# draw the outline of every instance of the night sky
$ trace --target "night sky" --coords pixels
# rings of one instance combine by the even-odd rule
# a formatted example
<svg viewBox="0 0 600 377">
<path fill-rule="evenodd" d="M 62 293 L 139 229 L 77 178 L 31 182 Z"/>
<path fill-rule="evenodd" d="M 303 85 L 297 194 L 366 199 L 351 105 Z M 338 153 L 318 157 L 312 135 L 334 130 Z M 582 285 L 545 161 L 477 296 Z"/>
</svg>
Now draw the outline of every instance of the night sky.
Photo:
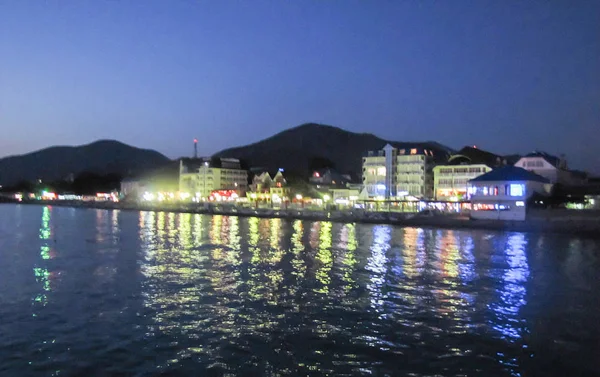
<svg viewBox="0 0 600 377">
<path fill-rule="evenodd" d="M 0 156 L 23 153 L 52 145 L 78 145 L 106 138 L 157 150 L 172 158 L 192 154 L 192 138 L 197 137 L 202 155 L 256 141 L 305 122 L 318 122 L 401 141 L 435 140 L 455 148 L 473 144 L 496 153 L 524 153 L 537 149 L 567 156 L 571 167 L 600 172 L 600 0 L 558 1 L 347 1 L 182 1 L 16 1 L 0 1 Z"/>
</svg>

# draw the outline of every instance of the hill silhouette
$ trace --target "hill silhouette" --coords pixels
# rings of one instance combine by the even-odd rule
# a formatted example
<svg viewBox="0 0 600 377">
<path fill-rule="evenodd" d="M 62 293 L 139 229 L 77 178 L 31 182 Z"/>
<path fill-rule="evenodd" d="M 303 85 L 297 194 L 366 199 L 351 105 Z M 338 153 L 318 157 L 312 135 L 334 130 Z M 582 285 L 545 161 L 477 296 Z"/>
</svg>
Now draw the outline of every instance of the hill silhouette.
<svg viewBox="0 0 600 377">
<path fill-rule="evenodd" d="M 164 165 L 170 161 L 167 157 L 156 151 L 147 149 L 141 149 L 113 140 L 100 140 L 89 144 L 78 146 L 54 146 L 23 155 L 11 156 L 0 159 L 0 185 L 8 186 L 23 181 L 35 181 L 39 179 L 46 181 L 64 180 L 71 175 L 75 176 L 84 172 L 99 174 L 117 174 L 122 176 L 140 173 Z"/>
<path fill-rule="evenodd" d="M 331 126 L 312 123 L 308 123 L 286 130 L 268 138 L 252 144 L 223 150 L 215 154 L 216 157 L 230 157 L 242 159 L 250 166 L 260 166 L 270 170 L 279 168 L 283 168 L 293 173 L 308 176 L 315 161 L 329 161 L 339 172 L 352 175 L 355 180 L 360 178 L 362 170 L 362 157 L 366 155 L 368 151 L 381 149 L 388 143 L 399 148 L 425 148 L 433 150 L 436 160 L 442 161 L 454 150 L 436 142 L 429 141 L 421 142 L 406 142 L 385 140 L 369 133 L 355 133 Z"/>
</svg>

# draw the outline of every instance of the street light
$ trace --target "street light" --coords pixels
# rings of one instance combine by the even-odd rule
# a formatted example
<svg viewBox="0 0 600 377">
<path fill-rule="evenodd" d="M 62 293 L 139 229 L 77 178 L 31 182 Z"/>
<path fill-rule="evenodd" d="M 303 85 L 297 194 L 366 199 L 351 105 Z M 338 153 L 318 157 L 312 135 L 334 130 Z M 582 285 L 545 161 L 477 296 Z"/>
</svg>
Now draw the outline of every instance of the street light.
<svg viewBox="0 0 600 377">
<path fill-rule="evenodd" d="M 301 194 L 297 194 L 296 197 L 297 200 L 302 200 L 303 196 Z"/>
</svg>

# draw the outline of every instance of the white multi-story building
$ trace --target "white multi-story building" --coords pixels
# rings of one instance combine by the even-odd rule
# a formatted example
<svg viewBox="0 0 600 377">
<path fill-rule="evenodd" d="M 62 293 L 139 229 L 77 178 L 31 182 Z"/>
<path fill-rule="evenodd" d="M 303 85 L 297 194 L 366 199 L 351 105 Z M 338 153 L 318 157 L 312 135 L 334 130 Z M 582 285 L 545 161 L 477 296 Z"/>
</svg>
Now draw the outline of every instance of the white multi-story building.
<svg viewBox="0 0 600 377">
<path fill-rule="evenodd" d="M 187 193 L 198 198 L 207 198 L 214 190 L 235 190 L 240 196 L 244 194 L 248 188 L 247 177 L 247 171 L 242 169 L 238 159 L 228 158 L 202 158 L 198 159 L 182 159 L 180 162 L 179 187 L 180 192 Z"/>
<path fill-rule="evenodd" d="M 461 200 L 467 198 L 467 192 L 468 182 L 473 179 L 492 170 L 492 168 L 484 164 L 471 164 L 467 165 L 439 165 L 433 168 L 434 176 L 434 191 L 436 200 Z"/>
<path fill-rule="evenodd" d="M 475 146 L 466 146 L 448 159 L 447 163 L 442 165 L 438 165 L 433 168 L 434 176 L 434 195 L 437 200 L 461 200 L 468 198 L 467 192 L 468 182 L 473 179 L 492 170 L 492 168 L 506 164 L 506 162 L 502 157 L 480 149 Z"/>
<path fill-rule="evenodd" d="M 565 159 L 556 157 L 544 152 L 534 152 L 521 157 L 515 164 L 515 166 L 525 169 L 548 179 L 552 183 L 559 183 L 567 185 L 581 184 L 580 180 L 567 169 L 567 163 Z"/>
<path fill-rule="evenodd" d="M 408 197 L 429 198 L 433 197 L 433 176 L 432 172 L 433 162 L 433 151 L 420 148 L 396 148 L 388 144 L 382 150 L 370 152 L 363 159 L 363 186 L 369 197 L 374 198 L 396 199 L 401 200 Z"/>
</svg>

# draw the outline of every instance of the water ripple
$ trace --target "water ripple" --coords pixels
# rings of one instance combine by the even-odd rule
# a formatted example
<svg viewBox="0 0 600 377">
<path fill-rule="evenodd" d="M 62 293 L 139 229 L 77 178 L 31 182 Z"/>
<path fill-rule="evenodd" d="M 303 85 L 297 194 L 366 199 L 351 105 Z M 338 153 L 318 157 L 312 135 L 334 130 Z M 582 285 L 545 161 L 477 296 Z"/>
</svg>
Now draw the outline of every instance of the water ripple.
<svg viewBox="0 0 600 377">
<path fill-rule="evenodd" d="M 7 375 L 232 375 L 283 376 L 309 375 L 504 376 L 541 376 L 590 375 L 599 371 L 600 331 L 596 325 L 600 296 L 597 242 L 560 236 L 478 231 L 458 231 L 366 225 L 167 213 L 107 211 L 9 205 L 0 207 L 0 216 L 18 216 L 19 222 L 0 222 L 0 347 L 0 374 Z"/>
</svg>

